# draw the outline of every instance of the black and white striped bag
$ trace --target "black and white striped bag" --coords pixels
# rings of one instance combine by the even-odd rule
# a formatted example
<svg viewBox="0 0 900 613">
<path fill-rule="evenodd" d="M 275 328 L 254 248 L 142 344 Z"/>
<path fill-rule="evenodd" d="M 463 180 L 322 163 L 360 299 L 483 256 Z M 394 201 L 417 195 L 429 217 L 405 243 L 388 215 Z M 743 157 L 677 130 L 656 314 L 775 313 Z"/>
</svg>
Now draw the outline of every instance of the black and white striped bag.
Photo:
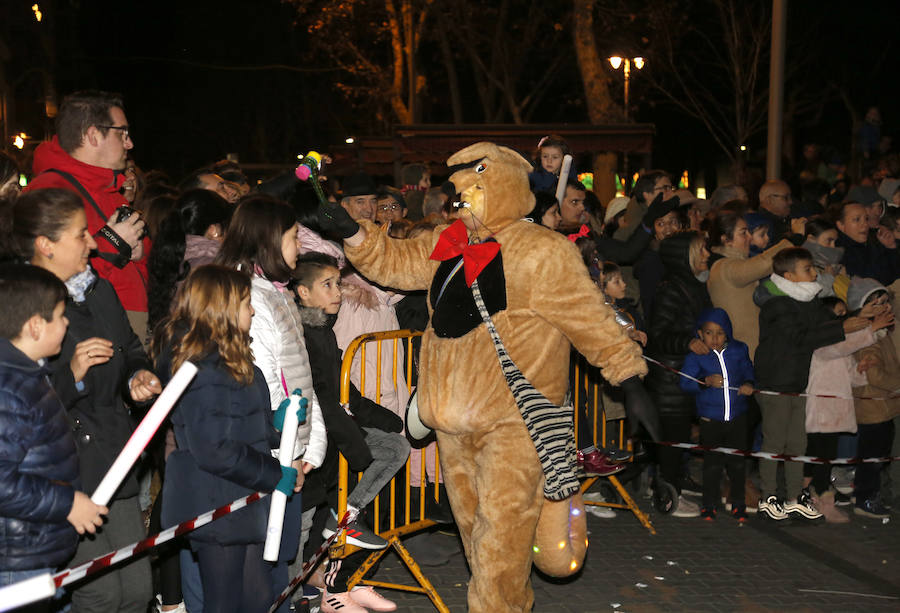
<svg viewBox="0 0 900 613">
<path fill-rule="evenodd" d="M 492 338 L 503 372 L 532 439 L 545 475 L 544 496 L 552 500 L 564 500 L 579 491 L 580 484 L 576 476 L 577 467 L 572 407 L 561 407 L 552 403 L 531 384 L 508 355 L 490 316 L 475 279 L 471 287 L 475 302 Z"/>
</svg>

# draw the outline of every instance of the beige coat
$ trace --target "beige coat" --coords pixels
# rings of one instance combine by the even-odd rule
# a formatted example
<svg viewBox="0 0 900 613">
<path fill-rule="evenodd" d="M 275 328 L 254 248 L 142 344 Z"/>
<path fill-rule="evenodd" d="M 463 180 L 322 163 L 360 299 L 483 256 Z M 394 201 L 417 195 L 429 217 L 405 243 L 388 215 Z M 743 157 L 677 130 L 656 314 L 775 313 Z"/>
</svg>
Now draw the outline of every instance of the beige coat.
<svg viewBox="0 0 900 613">
<path fill-rule="evenodd" d="M 714 306 L 725 310 L 732 322 L 734 338 L 747 344 L 751 358 L 754 358 L 759 339 L 759 309 L 753 301 L 753 294 L 759 280 L 766 278 L 772 273 L 772 261 L 775 255 L 782 250 L 794 246 L 789 241 L 783 240 L 761 254 L 750 258 L 732 247 L 715 247 L 712 252 L 725 256 L 713 264 L 707 286 L 711 300 Z"/>
<path fill-rule="evenodd" d="M 868 385 L 854 388 L 854 396 L 884 397 L 900 391 L 900 360 L 894 347 L 894 343 L 889 335 L 883 337 L 874 344 L 857 352 L 854 356 L 858 361 L 871 360 L 872 363 L 866 371 Z M 900 414 L 900 397 L 895 398 L 875 400 L 856 398 L 855 403 L 857 424 L 876 424 L 889 421 Z"/>
</svg>

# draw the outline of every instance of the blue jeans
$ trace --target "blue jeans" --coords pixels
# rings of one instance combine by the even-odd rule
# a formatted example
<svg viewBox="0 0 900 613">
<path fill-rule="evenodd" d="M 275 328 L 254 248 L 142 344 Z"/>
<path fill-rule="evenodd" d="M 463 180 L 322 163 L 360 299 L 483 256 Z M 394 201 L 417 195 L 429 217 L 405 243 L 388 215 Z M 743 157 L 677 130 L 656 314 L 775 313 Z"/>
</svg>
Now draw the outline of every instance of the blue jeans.
<svg viewBox="0 0 900 613">
<path fill-rule="evenodd" d="M 4 587 L 55 570 L 51 568 L 42 568 L 44 569 L 22 570 L 0 570 L 0 587 Z M 25 607 L 15 609 L 16 613 L 48 613 L 54 609 L 52 600 L 44 600 Z M 61 591 L 57 591 L 57 598 L 61 593 Z"/>
</svg>

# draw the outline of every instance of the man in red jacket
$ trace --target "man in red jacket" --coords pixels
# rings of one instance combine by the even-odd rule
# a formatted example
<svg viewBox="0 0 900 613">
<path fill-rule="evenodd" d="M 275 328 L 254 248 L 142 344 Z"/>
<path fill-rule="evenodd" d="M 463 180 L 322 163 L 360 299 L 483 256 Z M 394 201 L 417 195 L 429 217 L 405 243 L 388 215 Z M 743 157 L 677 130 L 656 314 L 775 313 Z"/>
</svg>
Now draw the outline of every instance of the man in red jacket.
<svg viewBox="0 0 900 613">
<path fill-rule="evenodd" d="M 98 255 L 91 260 L 94 270 L 112 284 L 129 317 L 132 327 L 140 339 L 147 337 L 146 254 L 151 243 L 144 237 L 144 222 L 137 212 L 119 223 L 116 208 L 129 204 L 119 191 L 124 181 L 127 153 L 133 146 L 121 99 L 117 94 L 95 91 L 73 93 L 64 99 L 56 119 L 57 135 L 50 141 L 41 144 L 35 151 L 33 166 L 35 176 L 25 191 L 51 187 L 69 189 L 78 193 L 83 199 L 89 230 L 98 243 Z"/>
</svg>

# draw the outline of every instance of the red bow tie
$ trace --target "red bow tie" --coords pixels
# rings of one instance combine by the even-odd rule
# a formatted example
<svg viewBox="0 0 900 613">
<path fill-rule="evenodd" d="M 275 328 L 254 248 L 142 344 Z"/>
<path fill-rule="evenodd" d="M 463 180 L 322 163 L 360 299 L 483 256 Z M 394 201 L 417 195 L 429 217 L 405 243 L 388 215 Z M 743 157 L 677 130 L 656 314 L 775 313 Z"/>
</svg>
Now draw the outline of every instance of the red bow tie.
<svg viewBox="0 0 900 613">
<path fill-rule="evenodd" d="M 579 238 L 588 236 L 590 232 L 590 229 L 588 225 L 584 224 L 580 228 L 576 233 L 568 234 L 567 237 L 573 243 Z"/>
<path fill-rule="evenodd" d="M 462 220 L 457 220 L 441 233 L 437 243 L 430 257 L 431 260 L 444 261 L 456 257 L 462 253 L 466 284 L 470 287 L 480 273 L 494 258 L 500 250 L 501 246 L 496 242 L 489 242 L 473 244 L 469 244 L 467 230 Z"/>
</svg>

